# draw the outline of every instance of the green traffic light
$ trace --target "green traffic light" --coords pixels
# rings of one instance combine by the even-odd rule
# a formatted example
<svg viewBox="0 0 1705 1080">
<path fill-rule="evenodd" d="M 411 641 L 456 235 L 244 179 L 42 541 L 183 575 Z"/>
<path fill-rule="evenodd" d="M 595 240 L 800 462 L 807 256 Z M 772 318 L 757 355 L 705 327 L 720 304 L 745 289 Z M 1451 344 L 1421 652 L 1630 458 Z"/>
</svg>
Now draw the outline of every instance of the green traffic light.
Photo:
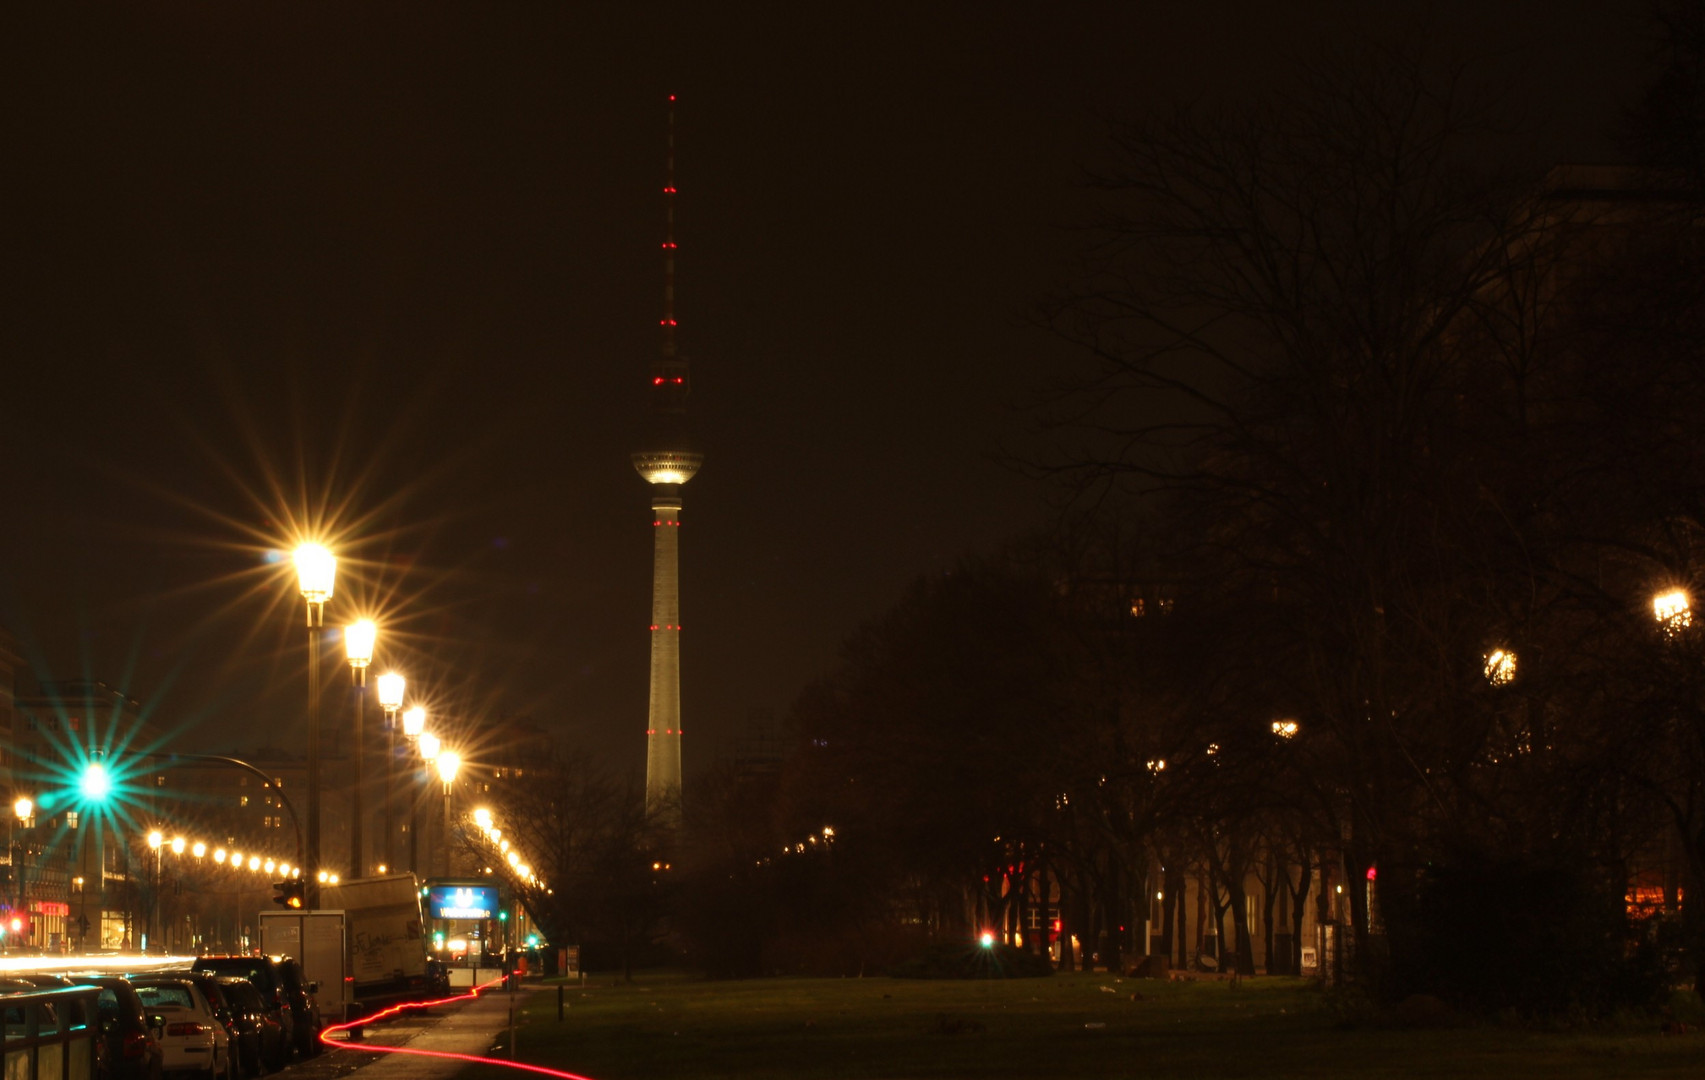
<svg viewBox="0 0 1705 1080">
<path fill-rule="evenodd" d="M 99 763 L 91 763 L 84 768 L 79 781 L 80 791 L 86 800 L 92 802 L 105 802 L 111 791 L 111 779 L 105 767 Z"/>
<path fill-rule="evenodd" d="M 506 910 L 500 912 L 498 917 L 500 922 L 508 921 L 508 913 Z"/>
</svg>

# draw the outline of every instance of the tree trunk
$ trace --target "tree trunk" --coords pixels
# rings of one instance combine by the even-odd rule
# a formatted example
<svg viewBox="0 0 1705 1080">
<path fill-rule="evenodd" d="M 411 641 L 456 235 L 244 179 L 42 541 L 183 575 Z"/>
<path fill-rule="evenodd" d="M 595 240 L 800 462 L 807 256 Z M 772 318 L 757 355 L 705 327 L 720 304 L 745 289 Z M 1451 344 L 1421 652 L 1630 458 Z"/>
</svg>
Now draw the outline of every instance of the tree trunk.
<svg viewBox="0 0 1705 1080">
<path fill-rule="evenodd" d="M 1312 882 L 1311 868 L 1305 863 L 1299 867 L 1299 883 L 1292 895 L 1291 915 L 1292 935 L 1292 947 L 1290 961 L 1290 974 L 1298 976 L 1302 975 L 1301 954 L 1303 937 L 1302 933 L 1306 919 L 1307 901 Z M 1288 885 L 1289 870 L 1286 871 Z"/>
<path fill-rule="evenodd" d="M 1249 904 L 1246 890 L 1241 882 L 1235 883 L 1228 881 L 1230 907 L 1235 932 L 1234 937 L 1235 969 L 1239 975 L 1255 975 L 1249 929 Z"/>
<path fill-rule="evenodd" d="M 1278 857 L 1269 852 L 1268 863 L 1268 873 L 1263 883 L 1262 923 L 1264 930 L 1264 952 L 1262 969 L 1269 974 L 1277 974 L 1275 907 L 1281 895 L 1281 889 L 1288 889 L 1288 885 L 1280 883 L 1279 875 L 1282 871 Z"/>
</svg>

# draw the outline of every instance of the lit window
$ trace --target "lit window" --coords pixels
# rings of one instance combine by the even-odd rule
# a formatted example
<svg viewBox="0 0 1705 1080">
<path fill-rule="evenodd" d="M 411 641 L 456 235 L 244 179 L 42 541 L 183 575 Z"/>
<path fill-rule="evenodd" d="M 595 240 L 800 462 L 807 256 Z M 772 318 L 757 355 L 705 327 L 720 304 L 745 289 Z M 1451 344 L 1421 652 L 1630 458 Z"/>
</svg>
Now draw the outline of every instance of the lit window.
<svg viewBox="0 0 1705 1080">
<path fill-rule="evenodd" d="M 247 795 L 242 795 L 239 799 L 239 806 L 246 807 L 249 803 L 249 799 Z"/>
</svg>

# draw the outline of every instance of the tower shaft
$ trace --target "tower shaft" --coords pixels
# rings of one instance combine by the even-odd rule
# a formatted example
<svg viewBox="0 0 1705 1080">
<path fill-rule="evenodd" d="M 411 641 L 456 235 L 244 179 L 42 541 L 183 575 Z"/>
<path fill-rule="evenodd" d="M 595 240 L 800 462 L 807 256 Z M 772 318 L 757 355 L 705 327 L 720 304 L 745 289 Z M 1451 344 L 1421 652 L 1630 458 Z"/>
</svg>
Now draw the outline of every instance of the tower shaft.
<svg viewBox="0 0 1705 1080">
<path fill-rule="evenodd" d="M 655 489 L 653 497 L 654 556 L 652 616 L 650 647 L 650 695 L 647 749 L 646 800 L 647 810 L 678 821 L 682 781 L 680 685 L 680 632 L 678 560 L 680 497 Z"/>
</svg>

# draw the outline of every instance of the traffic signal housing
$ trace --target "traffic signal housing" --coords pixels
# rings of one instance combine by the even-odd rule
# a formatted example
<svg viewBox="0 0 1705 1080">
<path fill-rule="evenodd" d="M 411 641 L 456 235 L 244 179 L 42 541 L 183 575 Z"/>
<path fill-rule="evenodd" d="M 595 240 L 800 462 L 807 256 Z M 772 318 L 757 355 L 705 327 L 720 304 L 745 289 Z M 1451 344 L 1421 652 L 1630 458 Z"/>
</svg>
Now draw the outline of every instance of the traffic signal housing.
<svg viewBox="0 0 1705 1080">
<path fill-rule="evenodd" d="M 274 895 L 272 899 L 276 905 L 291 909 L 300 909 L 305 908 L 306 882 L 298 879 L 292 879 L 273 883 Z"/>
</svg>

